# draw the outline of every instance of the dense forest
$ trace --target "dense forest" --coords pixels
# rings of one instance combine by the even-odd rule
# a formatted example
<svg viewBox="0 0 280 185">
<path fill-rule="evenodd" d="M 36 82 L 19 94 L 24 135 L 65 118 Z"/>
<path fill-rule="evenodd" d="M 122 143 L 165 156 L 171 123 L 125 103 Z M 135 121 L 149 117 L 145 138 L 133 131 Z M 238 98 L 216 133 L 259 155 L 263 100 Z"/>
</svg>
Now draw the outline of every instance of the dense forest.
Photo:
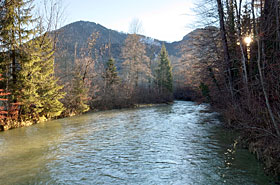
<svg viewBox="0 0 280 185">
<path fill-rule="evenodd" d="M 279 2 L 275 0 L 253 0 L 249 1 L 235 0 L 215 0 L 203 1 L 197 9 L 205 28 L 192 35 L 192 39 L 185 39 L 176 49 L 180 49 L 180 56 L 169 56 L 164 42 L 157 42 L 156 47 L 144 43 L 148 41 L 137 33 L 138 27 L 137 23 L 132 25 L 131 33 L 124 36 L 118 36 L 125 41 L 115 50 L 110 35 L 106 38 L 106 43 L 101 45 L 97 42 L 101 37 L 99 32 L 92 32 L 85 43 L 76 43 L 70 55 L 65 53 L 67 46 L 60 43 L 59 30 L 55 31 L 58 19 L 55 4 L 51 5 L 53 12 L 48 12 L 43 15 L 34 15 L 34 7 L 31 0 L 0 0 L 0 33 L 1 113 L 1 129 L 5 130 L 56 118 L 81 114 L 90 110 L 102 110 L 129 107 L 133 107 L 140 104 L 172 102 L 174 98 L 188 99 L 210 103 L 217 110 L 223 114 L 228 126 L 239 129 L 243 133 L 246 146 L 261 159 L 265 162 L 267 169 L 275 175 L 280 174 L 279 137 L 280 139 L 279 89 L 280 67 L 279 63 L 280 49 Z M 120 58 L 114 58 L 116 52 Z"/>
</svg>

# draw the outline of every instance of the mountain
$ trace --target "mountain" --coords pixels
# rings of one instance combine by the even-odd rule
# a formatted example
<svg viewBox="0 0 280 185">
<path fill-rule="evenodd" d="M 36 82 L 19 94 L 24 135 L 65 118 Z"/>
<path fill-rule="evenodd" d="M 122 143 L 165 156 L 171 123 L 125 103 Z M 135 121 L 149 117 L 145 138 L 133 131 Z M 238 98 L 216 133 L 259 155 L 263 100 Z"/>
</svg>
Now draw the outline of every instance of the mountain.
<svg viewBox="0 0 280 185">
<path fill-rule="evenodd" d="M 110 49 L 112 57 L 114 57 L 118 66 L 122 63 L 121 52 L 121 48 L 123 47 L 128 34 L 109 29 L 99 24 L 91 22 L 82 21 L 78 21 L 65 26 L 53 32 L 57 34 L 57 46 L 56 59 L 55 61 L 58 66 L 65 67 L 65 65 L 73 66 L 75 55 L 79 57 L 81 54 L 81 49 L 87 47 L 87 41 L 91 34 L 98 32 L 99 36 L 96 41 L 95 49 L 101 53 L 100 48 L 105 48 L 108 43 L 112 43 Z M 181 49 L 186 46 L 191 49 L 195 49 L 192 44 L 194 40 L 199 40 L 200 36 L 205 35 L 202 38 L 205 40 L 208 33 L 209 33 L 208 29 L 218 29 L 214 27 L 209 27 L 202 29 L 197 29 L 191 32 L 184 37 L 181 41 L 173 42 L 171 43 L 154 39 L 141 35 L 141 39 L 143 43 L 145 43 L 148 57 L 159 53 L 162 43 L 164 43 L 168 52 L 170 57 L 179 60 L 182 55 Z M 201 42 L 205 42 L 202 39 Z M 105 55 L 109 55 L 107 52 Z"/>
<path fill-rule="evenodd" d="M 110 39 L 113 55 L 113 57 L 119 58 L 118 53 L 120 53 L 123 44 L 127 36 L 126 34 L 122 33 L 112 30 L 106 28 L 99 24 L 94 23 L 90 22 L 81 21 L 75 22 L 65 26 L 54 32 L 54 34 L 57 34 L 57 46 L 56 59 L 56 63 L 60 66 L 64 64 L 70 64 L 74 63 L 75 53 L 79 56 L 81 55 L 81 49 L 87 47 L 87 43 L 88 39 L 92 33 L 98 32 L 99 36 L 96 42 L 95 48 L 100 48 L 109 42 Z"/>
</svg>

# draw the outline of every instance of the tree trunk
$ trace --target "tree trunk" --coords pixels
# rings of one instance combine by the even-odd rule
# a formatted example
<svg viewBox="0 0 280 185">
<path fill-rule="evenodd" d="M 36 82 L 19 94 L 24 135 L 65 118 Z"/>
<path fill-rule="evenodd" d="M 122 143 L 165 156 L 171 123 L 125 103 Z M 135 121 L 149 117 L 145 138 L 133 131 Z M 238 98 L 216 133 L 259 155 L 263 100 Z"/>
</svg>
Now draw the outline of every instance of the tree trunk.
<svg viewBox="0 0 280 185">
<path fill-rule="evenodd" d="M 276 49 L 278 52 L 279 48 L 280 35 L 279 26 L 279 5 L 278 0 L 274 0 L 275 2 L 274 1 L 275 5 L 274 3 L 275 7 L 276 21 Z"/>
<path fill-rule="evenodd" d="M 255 0 L 252 0 L 251 5 L 252 18 L 253 24 L 253 30 L 254 38 L 256 35 L 256 24 L 255 15 L 255 11 L 254 4 Z"/>
<path fill-rule="evenodd" d="M 261 47 L 260 40 L 259 37 L 257 41 L 258 47 L 258 57 L 257 61 L 258 69 L 260 77 L 261 84 L 265 99 L 267 110 L 268 108 L 269 115 L 273 124 L 273 126 L 276 132 L 277 136 L 280 136 L 279 128 L 278 127 L 273 113 L 271 108 L 267 93 L 264 85 L 264 81 L 262 71 L 260 62 L 261 58 Z"/>
<path fill-rule="evenodd" d="M 241 62 L 242 60 L 243 72 L 243 77 L 248 97 L 249 95 L 248 81 L 247 68 L 246 64 L 247 58 L 245 56 L 244 48 L 242 42 L 243 41 L 241 35 L 241 12 L 240 7 L 239 7 L 239 11 L 237 5 L 237 1 L 235 0 L 235 9 L 237 17 L 237 35 L 240 45 L 240 50 L 242 55 L 242 59 Z M 238 5 L 241 6 L 241 0 L 240 1 L 240 5 Z"/>
<path fill-rule="evenodd" d="M 231 70 L 231 65 L 229 52 L 227 40 L 226 35 L 226 33 L 224 21 L 224 15 L 223 6 L 221 0 L 217 0 L 218 9 L 219 15 L 220 28 L 222 43 L 223 45 L 224 61 L 226 65 L 227 72 L 227 76 L 228 80 L 230 93 L 232 97 L 232 99 L 234 98 L 233 87 L 232 77 Z"/>
</svg>

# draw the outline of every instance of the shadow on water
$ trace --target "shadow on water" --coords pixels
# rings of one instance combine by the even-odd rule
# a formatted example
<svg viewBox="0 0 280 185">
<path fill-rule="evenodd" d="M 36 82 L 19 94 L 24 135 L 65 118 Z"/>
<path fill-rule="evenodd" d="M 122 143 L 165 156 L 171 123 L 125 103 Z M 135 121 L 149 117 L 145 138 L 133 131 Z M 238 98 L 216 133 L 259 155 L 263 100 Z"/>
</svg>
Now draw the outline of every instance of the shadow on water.
<svg viewBox="0 0 280 185">
<path fill-rule="evenodd" d="M 263 168 L 248 151 L 238 148 L 234 142 L 235 134 L 223 129 L 216 113 L 208 112 L 208 105 L 197 105 L 192 102 L 177 101 L 172 105 L 135 109 L 117 110 L 86 114 L 81 116 L 63 119 L 37 125 L 27 128 L 22 128 L 0 133 L 0 184 L 136 184 L 235 184 L 250 185 L 254 184 L 261 185 L 270 184 L 271 179 L 264 174 Z"/>
</svg>

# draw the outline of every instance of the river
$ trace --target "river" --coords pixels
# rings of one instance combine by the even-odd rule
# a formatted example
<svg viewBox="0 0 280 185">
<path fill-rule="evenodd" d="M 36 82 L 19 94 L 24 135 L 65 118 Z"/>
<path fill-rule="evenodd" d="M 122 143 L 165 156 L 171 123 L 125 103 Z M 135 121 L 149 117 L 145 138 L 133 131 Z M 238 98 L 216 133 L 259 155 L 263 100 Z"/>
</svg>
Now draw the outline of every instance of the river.
<svg viewBox="0 0 280 185">
<path fill-rule="evenodd" d="M 57 120 L 0 133 L 0 184 L 6 185 L 13 184 L 25 185 L 42 184 L 122 184 L 157 185 L 163 184 L 194 185 L 217 185 L 221 184 L 232 185 L 258 185 L 272 184 L 271 179 L 264 174 L 263 167 L 247 150 L 236 147 L 234 139 L 235 134 L 223 129 L 218 117 L 218 113 L 209 113 L 207 105 L 197 105 L 192 102 L 177 101 L 172 105 L 164 105 L 146 108 L 117 110 L 91 113 L 76 117 Z"/>
</svg>

